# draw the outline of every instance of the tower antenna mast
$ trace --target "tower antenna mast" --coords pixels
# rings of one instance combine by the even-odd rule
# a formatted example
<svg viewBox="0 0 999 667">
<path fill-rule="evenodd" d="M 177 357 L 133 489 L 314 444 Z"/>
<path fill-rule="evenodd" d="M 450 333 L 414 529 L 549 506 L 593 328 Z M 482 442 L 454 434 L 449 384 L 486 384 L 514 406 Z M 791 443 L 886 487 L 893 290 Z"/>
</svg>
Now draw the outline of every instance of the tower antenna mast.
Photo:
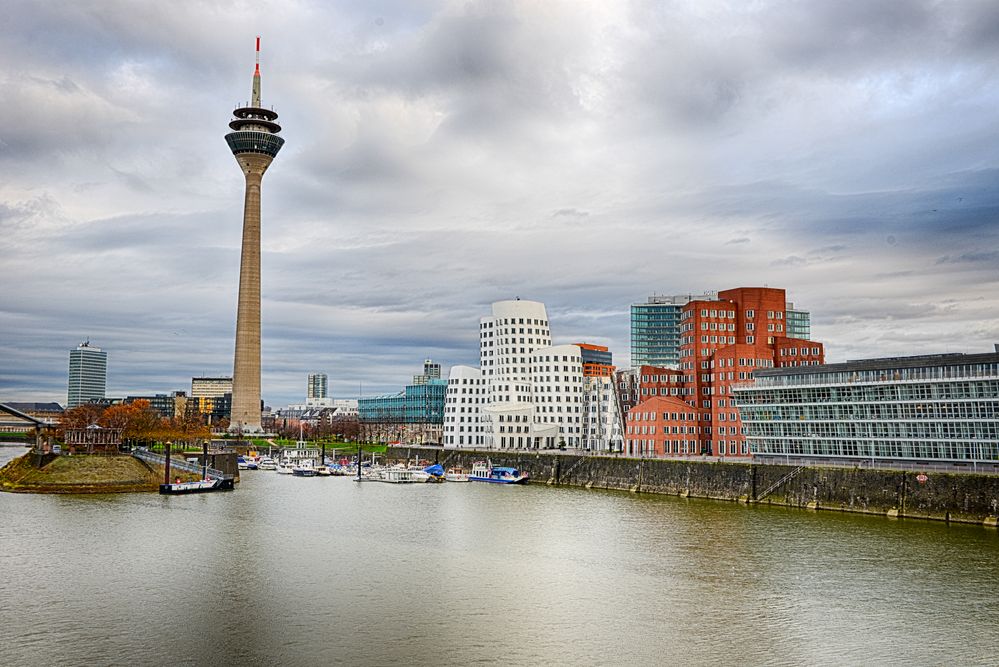
<svg viewBox="0 0 999 667">
<path fill-rule="evenodd" d="M 260 63 L 260 36 L 256 36 L 255 68 L 252 85 L 252 95 L 251 106 L 258 108 L 261 106 L 261 86 Z"/>
</svg>

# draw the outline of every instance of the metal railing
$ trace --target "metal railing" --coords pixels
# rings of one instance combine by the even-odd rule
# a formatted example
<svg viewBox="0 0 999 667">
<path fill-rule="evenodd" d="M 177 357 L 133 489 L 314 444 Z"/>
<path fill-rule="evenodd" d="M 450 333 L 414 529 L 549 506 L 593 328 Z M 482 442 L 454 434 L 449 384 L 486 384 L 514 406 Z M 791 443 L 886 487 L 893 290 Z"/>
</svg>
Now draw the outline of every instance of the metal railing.
<svg viewBox="0 0 999 667">
<path fill-rule="evenodd" d="M 799 466 L 783 476 L 764 490 L 761 494 L 758 494 L 754 500 L 759 501 L 766 498 L 778 488 L 796 476 L 804 470 L 806 466 Z"/>
<path fill-rule="evenodd" d="M 171 468 L 181 470 L 199 475 L 206 474 L 208 479 L 226 479 L 232 476 L 227 475 L 221 470 L 186 461 L 182 458 L 177 458 L 171 457 L 170 462 Z M 156 453 L 144 448 L 135 448 L 132 452 L 132 456 L 146 462 L 152 463 L 165 466 L 166 462 L 166 456 L 162 454 Z"/>
</svg>

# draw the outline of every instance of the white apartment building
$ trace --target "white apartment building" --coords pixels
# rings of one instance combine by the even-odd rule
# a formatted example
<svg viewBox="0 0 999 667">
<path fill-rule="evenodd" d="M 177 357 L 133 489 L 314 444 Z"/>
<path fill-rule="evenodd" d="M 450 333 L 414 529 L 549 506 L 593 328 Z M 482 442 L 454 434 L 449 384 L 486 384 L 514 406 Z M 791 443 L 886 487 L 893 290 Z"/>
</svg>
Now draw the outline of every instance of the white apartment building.
<svg viewBox="0 0 999 667">
<path fill-rule="evenodd" d="M 584 381 L 580 348 L 575 345 L 552 346 L 548 319 L 544 304 L 532 301 L 512 300 L 492 304 L 492 315 L 480 319 L 480 369 L 457 365 L 451 369 L 445 401 L 444 442 L 445 446 L 509 449 L 582 448 L 588 440 L 594 449 L 608 449 L 607 443 L 600 447 L 596 445 L 597 433 L 612 433 L 612 427 L 587 430 L 588 423 L 584 418 Z M 608 419 L 616 420 L 611 399 Z M 612 397 L 613 383 L 607 386 Z"/>
<path fill-rule="evenodd" d="M 486 387 L 480 369 L 461 365 L 451 367 L 445 397 L 444 424 L 444 444 L 460 447 L 474 447 L 484 445 L 480 416 L 481 410 L 486 402 Z"/>
</svg>

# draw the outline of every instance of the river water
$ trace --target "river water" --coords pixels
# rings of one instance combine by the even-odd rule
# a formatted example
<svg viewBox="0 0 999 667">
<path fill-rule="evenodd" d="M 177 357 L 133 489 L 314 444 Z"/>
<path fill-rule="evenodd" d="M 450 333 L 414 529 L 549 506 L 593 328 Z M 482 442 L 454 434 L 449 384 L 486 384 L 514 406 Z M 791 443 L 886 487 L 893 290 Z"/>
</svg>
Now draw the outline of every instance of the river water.
<svg viewBox="0 0 999 667">
<path fill-rule="evenodd" d="M 999 664 L 999 533 L 979 527 L 541 486 L 358 484 L 347 478 L 296 478 L 263 471 L 246 471 L 235 492 L 173 497 L 150 494 L 79 496 L 0 494 L 0 657 L 4 665 L 322 664 L 761 665 Z M 0 465 L 24 450 L 0 447 Z"/>
</svg>

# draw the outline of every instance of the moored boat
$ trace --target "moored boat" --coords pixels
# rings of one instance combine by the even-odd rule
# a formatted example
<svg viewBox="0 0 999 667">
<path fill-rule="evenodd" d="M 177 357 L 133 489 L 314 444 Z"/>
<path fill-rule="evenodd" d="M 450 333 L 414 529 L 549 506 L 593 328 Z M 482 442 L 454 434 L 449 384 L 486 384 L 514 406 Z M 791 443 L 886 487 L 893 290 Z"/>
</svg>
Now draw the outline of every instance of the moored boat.
<svg viewBox="0 0 999 667">
<path fill-rule="evenodd" d="M 529 474 L 512 467 L 508 467 L 492 466 L 490 462 L 480 462 L 475 463 L 469 477 L 469 481 L 494 483 L 505 484 L 526 484 L 529 478 Z"/>
<path fill-rule="evenodd" d="M 386 468 L 379 471 L 377 475 L 367 478 L 373 481 L 378 481 L 392 483 L 413 483 L 425 481 L 421 479 L 416 478 L 413 470 L 402 468 Z"/>
<path fill-rule="evenodd" d="M 446 481 L 451 482 L 470 482 L 470 475 L 461 467 L 455 467 L 447 470 L 445 474 Z"/>
<path fill-rule="evenodd" d="M 306 459 L 304 460 L 300 460 L 298 464 L 293 467 L 292 474 L 299 477 L 315 477 L 318 473 L 311 459 Z"/>
<path fill-rule="evenodd" d="M 210 491 L 219 490 L 223 488 L 221 479 L 206 479 L 196 481 L 161 484 L 159 488 L 160 494 L 169 495 L 175 495 L 206 492 Z"/>
</svg>

